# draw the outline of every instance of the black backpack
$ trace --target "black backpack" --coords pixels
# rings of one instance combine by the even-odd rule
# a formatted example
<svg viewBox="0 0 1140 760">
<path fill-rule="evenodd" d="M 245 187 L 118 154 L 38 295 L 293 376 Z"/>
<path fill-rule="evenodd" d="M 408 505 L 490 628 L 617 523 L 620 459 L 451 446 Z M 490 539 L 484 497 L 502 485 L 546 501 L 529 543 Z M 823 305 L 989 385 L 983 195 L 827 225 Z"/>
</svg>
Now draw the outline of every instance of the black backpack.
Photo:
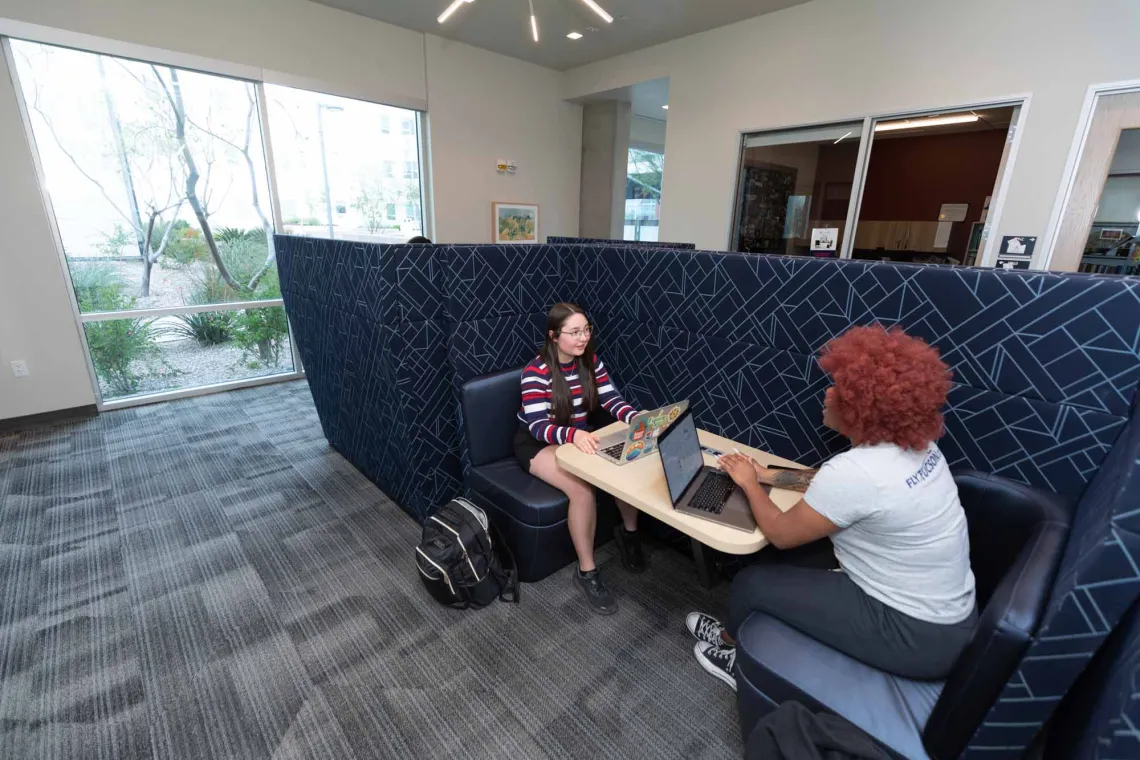
<svg viewBox="0 0 1140 760">
<path fill-rule="evenodd" d="M 422 580 L 429 593 L 442 604 L 459 609 L 482 608 L 496 600 L 519 603 L 519 586 L 516 565 L 508 547 L 500 538 L 484 511 L 466 499 L 455 498 L 424 521 L 421 543 L 415 549 L 417 566 Z"/>
</svg>

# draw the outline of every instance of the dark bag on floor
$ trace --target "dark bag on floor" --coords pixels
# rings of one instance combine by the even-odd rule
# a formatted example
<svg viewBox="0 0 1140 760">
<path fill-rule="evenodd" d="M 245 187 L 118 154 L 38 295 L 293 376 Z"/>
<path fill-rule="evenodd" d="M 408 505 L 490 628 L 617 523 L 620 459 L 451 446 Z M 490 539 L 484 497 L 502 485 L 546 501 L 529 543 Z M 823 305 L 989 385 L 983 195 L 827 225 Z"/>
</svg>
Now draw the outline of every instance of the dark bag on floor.
<svg viewBox="0 0 1140 760">
<path fill-rule="evenodd" d="M 509 549 L 497 533 L 484 511 L 466 499 L 457 498 L 442 507 L 424 522 L 421 542 L 416 549 L 416 561 L 422 581 L 431 595 L 442 604 L 459 609 L 481 608 L 497 600 L 519 603 L 519 585 L 516 565 Z"/>
</svg>

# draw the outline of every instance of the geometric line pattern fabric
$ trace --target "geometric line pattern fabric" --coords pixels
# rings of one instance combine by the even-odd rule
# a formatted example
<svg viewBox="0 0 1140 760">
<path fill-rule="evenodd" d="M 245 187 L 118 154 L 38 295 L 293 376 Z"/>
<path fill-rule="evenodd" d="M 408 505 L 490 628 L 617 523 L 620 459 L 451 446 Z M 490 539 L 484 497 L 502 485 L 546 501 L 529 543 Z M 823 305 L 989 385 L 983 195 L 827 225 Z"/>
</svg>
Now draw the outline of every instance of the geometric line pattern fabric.
<svg viewBox="0 0 1140 760">
<path fill-rule="evenodd" d="M 1050 273 L 1009 273 L 975 269 L 701 252 L 678 256 L 652 250 L 616 249 L 600 257 L 586 247 L 571 248 L 573 297 L 598 310 L 647 323 L 809 355 L 854 324 L 899 324 L 939 348 L 963 385 L 1076 406 L 1126 417 L 1140 377 L 1140 280 Z"/>
<path fill-rule="evenodd" d="M 1019 668 L 971 742 L 965 758 L 1017 758 L 1058 705 L 1095 653 L 1140 595 L 1140 421 L 1134 416 L 1078 504 L 1076 518 L 1041 626 Z M 1126 711 L 1137 712 L 1135 703 L 1116 707 L 1121 716 Z"/>
<path fill-rule="evenodd" d="M 546 309 L 558 299 L 584 305 L 596 325 L 598 348 L 630 402 L 641 409 L 689 397 L 701 426 L 807 464 L 817 464 L 842 448 L 844 442 L 821 426 L 821 400 L 827 381 L 815 358 L 821 345 L 855 324 L 899 325 L 937 346 L 955 373 L 941 446 L 952 465 L 992 472 L 1080 499 L 1073 532 L 1040 632 L 966 753 L 968 757 L 1017 757 L 1140 590 L 1140 427 L 1133 410 L 1140 373 L 1140 283 L 1131 278 L 1016 272 L 599 245 L 453 246 L 380 246 L 279 237 L 277 246 L 283 293 L 326 438 L 418 519 L 459 491 L 463 465 L 456 388 L 470 377 L 521 365 L 533 357 L 542 340 Z"/>
<path fill-rule="evenodd" d="M 456 411 L 451 390 L 441 266 L 432 246 L 390 246 L 279 236 L 275 237 L 283 297 L 327 441 L 418 521 L 459 492 L 461 474 Z"/>
</svg>

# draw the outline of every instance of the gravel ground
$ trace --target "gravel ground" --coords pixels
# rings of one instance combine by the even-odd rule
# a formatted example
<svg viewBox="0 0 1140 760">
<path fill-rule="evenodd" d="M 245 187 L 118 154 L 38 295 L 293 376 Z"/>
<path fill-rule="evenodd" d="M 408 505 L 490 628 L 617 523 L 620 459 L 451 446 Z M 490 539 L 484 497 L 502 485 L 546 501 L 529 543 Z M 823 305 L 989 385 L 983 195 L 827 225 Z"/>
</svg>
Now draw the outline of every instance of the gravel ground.
<svg viewBox="0 0 1140 760">
<path fill-rule="evenodd" d="M 240 379 L 245 379 L 294 371 L 290 345 L 286 338 L 278 365 L 274 367 L 249 367 L 241 349 L 232 344 L 204 347 L 189 339 L 162 340 L 158 344 L 160 351 L 159 358 L 148 367 L 145 362 L 136 362 L 131 368 L 140 379 L 138 393 L 149 393 L 194 387 Z M 104 400 L 116 398 L 115 394 L 100 380 L 101 389 Z"/>
</svg>

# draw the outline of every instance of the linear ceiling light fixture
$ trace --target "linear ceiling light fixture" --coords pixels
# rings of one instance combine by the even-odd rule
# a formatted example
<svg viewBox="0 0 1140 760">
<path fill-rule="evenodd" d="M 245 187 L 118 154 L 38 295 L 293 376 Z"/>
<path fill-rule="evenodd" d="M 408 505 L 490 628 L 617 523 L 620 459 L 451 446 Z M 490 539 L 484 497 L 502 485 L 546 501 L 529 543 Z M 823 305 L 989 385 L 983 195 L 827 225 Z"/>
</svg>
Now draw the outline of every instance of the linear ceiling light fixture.
<svg viewBox="0 0 1140 760">
<path fill-rule="evenodd" d="M 612 23 L 614 18 L 594 1 L 596 0 L 581 0 L 586 5 L 598 15 L 607 23 Z"/>
<path fill-rule="evenodd" d="M 451 4 L 437 17 L 438 24 L 444 24 L 465 4 L 472 3 L 476 0 L 452 0 Z M 533 4 L 533 0 L 527 0 L 530 14 L 530 28 L 534 42 L 538 43 L 540 39 L 538 23 Z M 613 23 L 614 18 L 593 0 L 581 0 L 607 23 Z M 567 38 L 573 40 L 582 39 L 583 35 L 575 30 L 567 34 Z M 586 31 L 598 31 L 591 27 Z"/>
<path fill-rule="evenodd" d="M 465 3 L 473 3 L 475 0 L 454 0 L 451 4 L 437 19 L 438 23 L 443 24 Z"/>
<path fill-rule="evenodd" d="M 979 121 L 980 117 L 975 114 L 966 114 L 922 119 L 887 122 L 876 124 L 875 132 L 895 131 L 928 127 L 972 123 Z"/>
</svg>

